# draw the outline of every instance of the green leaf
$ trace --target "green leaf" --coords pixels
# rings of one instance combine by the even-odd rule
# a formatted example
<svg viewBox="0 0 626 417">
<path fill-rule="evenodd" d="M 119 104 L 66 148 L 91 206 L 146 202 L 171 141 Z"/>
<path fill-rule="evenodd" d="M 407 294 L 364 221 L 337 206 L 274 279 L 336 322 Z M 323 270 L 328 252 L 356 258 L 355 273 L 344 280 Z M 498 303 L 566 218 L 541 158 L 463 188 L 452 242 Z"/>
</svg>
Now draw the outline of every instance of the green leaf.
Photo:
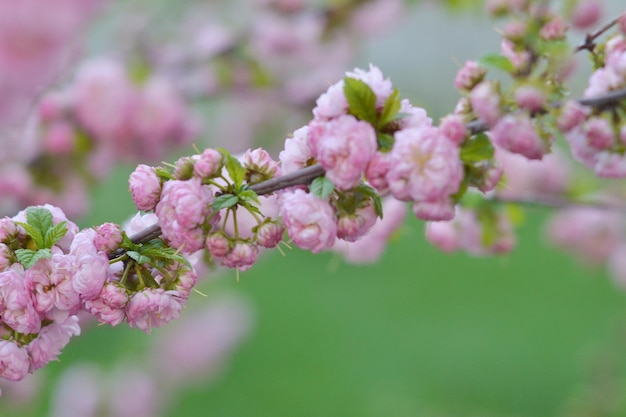
<svg viewBox="0 0 626 417">
<path fill-rule="evenodd" d="M 395 119 L 401 107 L 401 102 L 399 98 L 399 93 L 396 88 L 392 93 L 387 99 L 385 103 L 377 125 L 379 129 L 384 128 L 387 124 Z"/>
<path fill-rule="evenodd" d="M 460 149 L 460 156 L 462 161 L 466 163 L 474 163 L 479 162 L 493 158 L 495 150 L 487 135 L 482 133 L 476 135 L 473 139 L 466 141 Z"/>
<path fill-rule="evenodd" d="M 469 183 L 469 177 L 467 174 L 467 170 L 456 194 L 452 195 L 451 198 L 454 203 L 459 203 L 466 193 L 468 189 Z"/>
<path fill-rule="evenodd" d="M 27 235 L 31 237 L 38 248 L 40 247 L 44 248 L 44 238 L 43 236 L 38 229 L 33 226 L 26 223 L 20 222 L 15 222 L 20 226 L 26 231 Z"/>
<path fill-rule="evenodd" d="M 143 264 L 150 263 L 152 259 L 152 258 L 141 253 L 136 251 L 129 251 L 125 253 L 139 264 Z"/>
<path fill-rule="evenodd" d="M 485 55 L 478 60 L 479 64 L 485 67 L 489 67 L 502 70 L 508 73 L 511 73 L 515 71 L 515 67 L 510 60 L 502 55 L 493 53 Z"/>
<path fill-rule="evenodd" d="M 54 226 L 45 233 L 44 239 L 45 247 L 50 248 L 60 240 L 64 237 L 67 232 L 67 227 L 65 221 L 63 221 Z"/>
<path fill-rule="evenodd" d="M 241 200 L 248 202 L 254 202 L 260 204 L 257 193 L 252 190 L 248 189 L 245 190 L 240 192 L 239 191 L 238 195 Z"/>
<path fill-rule="evenodd" d="M 43 249 L 36 250 L 26 249 L 17 249 L 15 252 L 17 258 L 19 262 L 23 265 L 25 269 L 28 269 L 34 265 L 38 260 L 46 258 L 51 258 L 52 254 L 51 250 L 47 248 Z"/>
<path fill-rule="evenodd" d="M 215 199 L 212 205 L 215 210 L 220 210 L 225 208 L 229 208 L 236 205 L 239 201 L 239 197 L 235 195 L 231 194 L 225 194 L 220 196 Z"/>
<path fill-rule="evenodd" d="M 395 140 L 393 136 L 393 135 L 385 133 L 378 132 L 377 135 L 377 140 L 379 151 L 384 152 L 390 152 L 393 147 Z"/>
<path fill-rule="evenodd" d="M 383 218 L 382 199 L 376 190 L 370 186 L 364 184 L 360 184 L 356 189 L 357 192 L 361 192 L 369 197 L 373 200 L 375 210 L 378 217 L 382 219 Z"/>
<path fill-rule="evenodd" d="M 155 172 L 158 177 L 163 181 L 164 180 L 174 180 L 176 179 L 173 174 L 172 172 L 171 172 L 167 169 L 163 167 L 155 167 Z"/>
<path fill-rule="evenodd" d="M 498 216 L 490 207 L 484 206 L 477 213 L 477 217 L 482 229 L 481 240 L 482 245 L 487 248 L 493 245 L 496 241 L 499 235 L 498 220 Z"/>
<path fill-rule="evenodd" d="M 335 187 L 333 183 L 324 176 L 316 178 L 312 181 L 309 187 L 311 194 L 315 195 L 321 199 L 326 199 L 333 192 Z"/>
<path fill-rule="evenodd" d="M 241 187 L 245 178 L 246 173 L 246 169 L 241 165 L 240 161 L 226 150 L 222 148 L 216 148 L 224 157 L 225 161 L 225 166 L 229 175 L 235 186 L 235 188 Z"/>
<path fill-rule="evenodd" d="M 364 81 L 348 77 L 344 77 L 344 85 L 343 89 L 349 106 L 349 113 L 361 120 L 366 121 L 375 126 L 377 121 L 376 104 L 376 95 L 369 86 Z"/>
</svg>

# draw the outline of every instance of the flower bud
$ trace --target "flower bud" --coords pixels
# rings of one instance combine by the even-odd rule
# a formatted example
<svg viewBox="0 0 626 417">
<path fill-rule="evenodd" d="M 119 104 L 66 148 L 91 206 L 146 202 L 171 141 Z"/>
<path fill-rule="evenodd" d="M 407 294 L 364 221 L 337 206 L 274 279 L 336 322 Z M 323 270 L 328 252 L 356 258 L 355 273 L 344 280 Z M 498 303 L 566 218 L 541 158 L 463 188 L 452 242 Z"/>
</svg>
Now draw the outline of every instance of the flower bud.
<svg viewBox="0 0 626 417">
<path fill-rule="evenodd" d="M 272 248 L 276 246 L 282 239 L 284 232 L 285 228 L 279 222 L 275 221 L 266 221 L 258 226 L 256 231 L 255 242 L 259 245 L 266 248 Z"/>
</svg>

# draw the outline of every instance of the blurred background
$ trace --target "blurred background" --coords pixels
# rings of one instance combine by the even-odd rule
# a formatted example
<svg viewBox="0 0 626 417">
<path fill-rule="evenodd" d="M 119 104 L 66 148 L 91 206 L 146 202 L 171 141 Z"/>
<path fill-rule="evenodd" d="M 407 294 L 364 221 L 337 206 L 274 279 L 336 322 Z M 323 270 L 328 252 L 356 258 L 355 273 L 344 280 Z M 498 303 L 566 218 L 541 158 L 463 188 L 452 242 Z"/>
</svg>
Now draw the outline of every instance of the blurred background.
<svg viewBox="0 0 626 417">
<path fill-rule="evenodd" d="M 453 417 L 626 416 L 626 295 L 599 270 L 583 266 L 544 242 L 542 224 L 550 210 L 530 209 L 518 236 L 518 247 L 507 257 L 484 258 L 442 253 L 423 240 L 423 224 L 411 217 L 391 241 L 380 261 L 370 265 L 349 265 L 336 253 L 313 255 L 296 250 L 266 254 L 255 267 L 241 274 L 238 281 L 233 271 L 211 270 L 180 319 L 206 317 L 190 329 L 156 329 L 149 335 L 127 329 L 92 325 L 70 343 L 58 361 L 17 386 L 3 385 L 0 417 L 82 417 L 81 408 L 63 409 L 62 402 L 90 398 L 89 383 L 108 391 L 112 398 L 145 397 L 153 408 L 119 411 L 117 415 L 253 417 L 406 416 Z M 352 31 L 346 60 L 338 65 L 339 76 L 325 79 L 328 86 L 338 80 L 344 71 L 374 63 L 413 104 L 424 106 L 435 121 L 454 108 L 458 95 L 451 82 L 462 62 L 499 49 L 494 21 L 488 21 L 477 2 L 410 2 L 378 31 Z M 313 104 L 304 98 L 296 112 L 283 102 L 260 119 L 253 116 L 266 101 L 246 94 L 224 97 L 220 91 L 196 102 L 205 130 L 197 146 L 221 144 L 235 153 L 262 144 L 277 152 L 288 134 L 307 122 Z M 161 37 L 179 43 L 203 15 L 188 16 L 183 3 L 142 1 L 110 3 L 89 33 L 86 54 L 110 53 L 112 37 L 119 49 L 132 48 L 119 42 L 129 32 L 140 47 L 147 31 L 153 43 Z M 78 222 L 84 227 L 108 221 L 124 222 L 134 210 L 126 182 L 135 165 L 124 163 L 90 188 L 91 210 Z M 200 4 L 198 10 L 222 10 L 208 20 L 226 25 L 255 20 L 253 12 L 240 0 L 224 11 L 212 3 Z M 606 19 L 624 8 L 620 0 L 607 3 Z M 574 92 L 583 91 L 586 70 L 583 65 Z M 186 355 L 202 357 L 197 366 L 185 362 Z M 169 161 L 190 151 L 190 146 L 169 155 Z M 123 373 L 136 368 L 137 379 Z M 180 58 L 166 54 L 168 63 Z"/>
</svg>

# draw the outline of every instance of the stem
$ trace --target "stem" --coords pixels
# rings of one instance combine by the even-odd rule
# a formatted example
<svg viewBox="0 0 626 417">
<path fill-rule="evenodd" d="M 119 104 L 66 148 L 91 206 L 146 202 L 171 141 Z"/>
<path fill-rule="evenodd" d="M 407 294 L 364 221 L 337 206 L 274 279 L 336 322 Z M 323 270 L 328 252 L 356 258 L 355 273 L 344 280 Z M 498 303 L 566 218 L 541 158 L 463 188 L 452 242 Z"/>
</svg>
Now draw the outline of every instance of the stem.
<svg viewBox="0 0 626 417">
<path fill-rule="evenodd" d="M 587 50 L 592 53 L 595 48 L 596 44 L 595 45 L 595 40 L 607 31 L 612 27 L 617 24 L 620 17 L 618 17 L 608 23 L 593 34 L 589 33 L 586 35 L 585 40 L 582 44 L 575 48 L 574 52 L 576 53 L 583 50 Z"/>
</svg>

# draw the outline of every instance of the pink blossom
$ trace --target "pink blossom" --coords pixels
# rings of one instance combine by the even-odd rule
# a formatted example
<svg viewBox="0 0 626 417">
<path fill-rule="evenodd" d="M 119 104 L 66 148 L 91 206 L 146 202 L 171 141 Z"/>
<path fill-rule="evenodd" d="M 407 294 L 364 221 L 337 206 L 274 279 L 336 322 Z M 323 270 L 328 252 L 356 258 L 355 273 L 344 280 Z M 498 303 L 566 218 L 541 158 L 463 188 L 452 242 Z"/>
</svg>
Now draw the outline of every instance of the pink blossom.
<svg viewBox="0 0 626 417">
<path fill-rule="evenodd" d="M 195 177 L 187 181 L 173 180 L 169 181 L 164 184 L 160 200 L 156 207 L 156 212 L 164 236 L 173 248 L 182 248 L 184 253 L 192 253 L 204 247 L 205 234 L 202 227 L 211 212 L 210 205 L 214 199 L 210 190 L 202 184 L 199 178 Z"/>
<path fill-rule="evenodd" d="M 513 65 L 514 68 L 519 71 L 527 67 L 531 58 L 530 52 L 526 50 L 520 51 L 515 50 L 515 44 L 507 39 L 503 39 L 501 42 L 501 49 L 502 55 L 506 57 Z"/>
<path fill-rule="evenodd" d="M 127 234 L 132 235 L 137 233 L 145 229 L 154 225 L 158 223 L 158 217 L 153 213 L 137 213 L 128 221 L 123 225 L 123 229 Z"/>
<path fill-rule="evenodd" d="M 528 26 L 527 23 L 517 20 L 506 23 L 505 25 L 501 30 L 504 38 L 514 42 L 521 41 L 528 30 Z"/>
<path fill-rule="evenodd" d="M 9 247 L 5 244 L 4 243 L 0 243 L 0 272 L 2 272 L 8 269 L 12 262 L 13 254 Z"/>
<path fill-rule="evenodd" d="M 581 125 L 586 118 L 589 111 L 586 107 L 574 100 L 566 100 L 560 110 L 560 115 L 557 121 L 558 128 L 564 132 L 568 132 L 576 127 Z"/>
<path fill-rule="evenodd" d="M 395 197 L 403 201 L 440 201 L 457 192 L 464 174 L 463 167 L 460 159 L 458 147 L 437 129 L 432 127 L 406 129 L 396 132 L 394 146 L 390 154 L 390 167 L 387 177 L 391 191 Z"/>
<path fill-rule="evenodd" d="M 206 239 L 205 246 L 211 255 L 211 256 L 219 258 L 224 257 L 230 250 L 230 241 L 226 235 L 220 231 L 218 232 L 210 233 Z"/>
<path fill-rule="evenodd" d="M 17 332 L 25 334 L 35 334 L 40 331 L 42 318 L 35 308 L 34 302 L 30 291 L 23 276 L 14 268 L 0 273 L 0 315 L 3 322 Z"/>
<path fill-rule="evenodd" d="M 28 344 L 27 348 L 32 360 L 29 372 L 33 372 L 41 368 L 51 361 L 56 360 L 61 351 L 67 344 L 72 336 L 76 336 L 80 335 L 80 329 L 77 316 L 70 316 L 62 323 L 52 323 L 42 328 L 37 337 Z"/>
<path fill-rule="evenodd" d="M 368 201 L 365 206 L 356 209 L 354 213 L 347 214 L 337 217 L 337 238 L 350 242 L 354 242 L 369 233 L 378 218 L 375 209 L 373 201 L 369 200 Z"/>
<path fill-rule="evenodd" d="M 75 270 L 75 259 L 72 255 L 55 254 L 49 259 L 41 259 L 32 267 L 26 271 L 25 278 L 33 294 L 35 307 L 38 312 L 44 316 L 55 321 L 62 322 L 70 315 L 76 313 L 80 305 L 80 300 L 78 292 L 74 288 L 73 282 Z"/>
<path fill-rule="evenodd" d="M 561 39 L 565 37 L 568 27 L 564 20 L 558 16 L 554 16 L 549 22 L 544 25 L 540 32 L 541 37 L 547 40 Z"/>
<path fill-rule="evenodd" d="M 278 245 L 278 243 L 282 240 L 285 229 L 283 225 L 276 221 L 266 221 L 261 224 L 257 228 L 254 241 L 259 245 L 266 248 L 272 248 Z"/>
<path fill-rule="evenodd" d="M 543 91 L 537 87 L 532 86 L 528 85 L 523 85 L 516 89 L 514 94 L 516 103 L 522 108 L 527 110 L 531 112 L 538 112 L 544 109 L 546 105 L 546 97 Z"/>
<path fill-rule="evenodd" d="M 259 251 L 257 246 L 255 244 L 243 241 L 236 241 L 232 248 L 224 257 L 220 259 L 220 264 L 229 268 L 235 268 L 241 271 L 244 271 L 250 268 L 257 260 Z"/>
<path fill-rule="evenodd" d="M 471 105 L 474 111 L 479 118 L 490 127 L 494 125 L 501 116 L 501 102 L 500 95 L 496 88 L 494 83 L 490 81 L 484 81 L 474 87 L 470 93 L 470 99 Z"/>
<path fill-rule="evenodd" d="M 479 165 L 479 166 L 483 175 L 477 179 L 476 184 L 477 188 L 484 193 L 494 190 L 499 184 L 503 174 L 503 169 L 501 165 L 496 161 L 490 161 Z"/>
<path fill-rule="evenodd" d="M 307 166 L 313 158 L 313 155 L 308 145 L 309 126 L 304 126 L 294 132 L 292 137 L 286 139 L 283 151 L 280 152 L 279 159 L 281 163 L 282 171 L 285 174 L 291 173 Z"/>
<path fill-rule="evenodd" d="M 0 340 L 0 377 L 12 381 L 20 381 L 27 376 L 29 369 L 29 358 L 28 351 L 14 342 L 6 340 Z"/>
<path fill-rule="evenodd" d="M 136 92 L 127 75 L 125 70 L 119 62 L 103 59 L 86 62 L 79 69 L 72 91 L 74 99 L 76 115 L 81 124 L 98 139 L 110 141 L 117 143 L 127 142 L 124 146 L 128 147 L 128 141 L 124 140 L 131 134 L 130 117 L 136 112 Z"/>
<path fill-rule="evenodd" d="M 260 148 L 253 150 L 248 149 L 242 157 L 243 165 L 247 171 L 248 184 L 253 184 L 273 178 L 281 174 L 280 168 L 277 162 L 272 159 L 268 152 Z"/>
<path fill-rule="evenodd" d="M 369 163 L 365 173 L 366 178 L 370 185 L 376 189 L 381 195 L 385 195 L 390 192 L 387 178 L 387 174 L 389 170 L 389 153 L 375 152 Z"/>
<path fill-rule="evenodd" d="M 291 191 L 287 191 L 282 194 L 279 200 L 280 210 L 281 215 L 289 236 L 298 247 L 317 253 L 326 248 L 331 247 L 335 240 L 337 232 L 337 226 L 335 220 L 335 214 L 333 209 L 328 202 L 319 198 L 300 189 Z"/>
<path fill-rule="evenodd" d="M 402 116 L 399 121 L 400 127 L 402 129 L 406 129 L 415 127 L 419 128 L 432 125 L 432 119 L 428 117 L 426 112 L 423 108 L 412 106 L 408 99 L 403 99 L 401 102 L 401 107 L 399 113 Z"/>
<path fill-rule="evenodd" d="M 85 309 L 98 319 L 99 322 L 113 326 L 117 325 L 124 321 L 125 317 L 125 308 L 129 300 L 129 297 L 124 287 L 112 282 L 106 282 L 98 296 L 98 297 L 85 301 Z"/>
<path fill-rule="evenodd" d="M 540 159 L 549 151 L 548 146 L 537 132 L 532 120 L 527 114 L 517 114 L 515 115 L 507 115 L 498 121 L 491 131 L 491 133 L 494 144 L 513 153 L 521 154 L 529 159 Z"/>
<path fill-rule="evenodd" d="M 465 124 L 464 119 L 461 115 L 449 114 L 441 119 L 440 125 L 439 127 L 442 133 L 450 140 L 457 145 L 461 145 L 465 140 L 468 136 L 468 131 Z"/>
<path fill-rule="evenodd" d="M 223 158 L 221 153 L 214 149 L 207 148 L 199 155 L 195 155 L 194 170 L 194 175 L 202 179 L 213 177 L 220 174 L 223 166 Z"/>
<path fill-rule="evenodd" d="M 18 233 L 18 229 L 16 224 L 14 220 L 8 217 L 3 217 L 5 218 L 0 218 L 0 241 L 4 242 L 8 242 L 8 240 L 13 239 Z"/>
<path fill-rule="evenodd" d="M 178 268 L 174 289 L 175 291 L 179 293 L 182 298 L 186 299 L 189 297 L 191 290 L 196 284 L 198 280 L 198 274 L 194 268 L 190 269 L 179 265 Z"/>
<path fill-rule="evenodd" d="M 603 67 L 605 68 L 600 68 L 593 72 L 589 79 L 589 85 L 584 93 L 584 98 L 594 98 L 605 94 L 610 91 L 618 88 L 623 85 L 624 79 L 610 67 Z"/>
<path fill-rule="evenodd" d="M 154 377 L 145 371 L 134 366 L 125 365 L 118 368 L 113 374 L 109 383 L 110 389 L 110 398 L 107 403 L 111 416 L 120 417 L 153 417 L 158 416 L 163 408 L 164 397 Z M 127 394 L 132 391 L 132 395 Z"/>
<path fill-rule="evenodd" d="M 122 239 L 122 230 L 119 225 L 112 223 L 104 223 L 95 228 L 96 232 L 94 239 L 94 244 L 97 251 L 104 252 L 112 252 L 120 246 Z"/>
<path fill-rule="evenodd" d="M 154 289 L 147 288 L 133 295 L 126 307 L 126 318 L 131 328 L 137 328 L 149 334 L 152 328 L 160 327 L 168 323 L 172 320 L 178 318 L 180 312 L 184 304 L 176 291 L 166 291 L 160 288 Z"/>
<path fill-rule="evenodd" d="M 406 216 L 406 204 L 393 198 L 388 198 L 383 201 L 383 206 L 384 216 L 381 220 L 379 217 L 369 233 L 354 242 L 350 242 L 338 239 L 332 248 L 333 251 L 341 253 L 348 262 L 357 264 L 372 263 L 377 261 L 383 253 L 388 241 L 396 232 L 403 222 Z"/>
<path fill-rule="evenodd" d="M 588 29 L 596 24 L 599 20 L 603 12 L 602 4 L 600 0 L 579 0 L 576 5 L 570 17 L 572 23 L 577 29 L 584 30 Z"/>
<path fill-rule="evenodd" d="M 47 152 L 53 155 L 69 155 L 74 150 L 75 142 L 75 131 L 73 126 L 67 121 L 56 121 L 46 128 L 43 138 L 43 146 Z"/>
<path fill-rule="evenodd" d="M 85 229 L 77 234 L 70 248 L 70 254 L 74 256 L 76 272 L 74 276 L 73 285 L 74 290 L 81 295 L 82 299 L 90 299 L 98 296 L 106 279 L 109 268 L 109 262 L 108 257 L 105 252 L 98 251 L 95 245 L 94 241 L 97 235 L 96 231 L 92 229 Z"/>
<path fill-rule="evenodd" d="M 369 35 L 375 35 L 379 34 L 402 19 L 405 8 L 403 0 L 374 0 L 376 1 L 366 2 L 355 10 L 352 15 L 352 26 L 360 32 Z"/>
<path fill-rule="evenodd" d="M 356 187 L 360 182 L 366 168 L 376 151 L 377 145 L 376 133 L 374 129 L 368 122 L 360 121 L 350 115 L 344 115 L 327 122 L 312 122 L 309 144 L 316 158 L 325 170 L 327 178 L 341 190 L 346 190 Z"/>
<path fill-rule="evenodd" d="M 546 228 L 546 234 L 549 241 L 555 246 L 573 253 L 579 259 L 590 264 L 602 264 L 607 260 L 620 243 L 623 237 L 624 224 L 620 214 L 615 212 L 599 209 L 584 207 L 577 207 L 557 212 L 551 218 Z"/>
<path fill-rule="evenodd" d="M 615 143 L 615 137 L 612 125 L 607 119 L 599 117 L 592 117 L 585 122 L 583 126 L 583 131 L 587 138 L 588 144 L 592 147 L 599 150 L 605 150 L 611 148 Z"/>
<path fill-rule="evenodd" d="M 464 65 L 457 73 L 454 82 L 455 87 L 459 90 L 464 91 L 469 91 L 473 89 L 476 85 L 482 81 L 487 71 L 484 67 L 480 66 L 476 61 L 466 61 Z"/>
<path fill-rule="evenodd" d="M 70 416 L 91 417 L 97 417 L 99 414 L 99 409 L 100 403 L 103 399 L 106 389 L 103 389 L 102 376 L 98 370 L 91 364 L 77 364 L 65 369 L 59 378 L 55 382 L 52 397 L 51 411 L 50 417 L 66 417 Z"/>
<path fill-rule="evenodd" d="M 448 198 L 437 201 L 421 201 L 415 202 L 412 206 L 413 212 L 418 219 L 429 221 L 444 221 L 453 220 L 455 213 L 455 204 Z"/>
<path fill-rule="evenodd" d="M 144 211 L 154 210 L 161 194 L 161 182 L 154 168 L 150 166 L 142 164 L 139 164 L 129 178 L 129 186 L 133 200 L 138 210 L 146 210 Z"/>
<path fill-rule="evenodd" d="M 316 100 L 316 106 L 313 110 L 313 113 L 316 119 L 330 119 L 345 114 L 348 108 L 348 103 L 343 90 L 344 88 L 344 84 L 343 79 L 334 84 Z"/>
</svg>

